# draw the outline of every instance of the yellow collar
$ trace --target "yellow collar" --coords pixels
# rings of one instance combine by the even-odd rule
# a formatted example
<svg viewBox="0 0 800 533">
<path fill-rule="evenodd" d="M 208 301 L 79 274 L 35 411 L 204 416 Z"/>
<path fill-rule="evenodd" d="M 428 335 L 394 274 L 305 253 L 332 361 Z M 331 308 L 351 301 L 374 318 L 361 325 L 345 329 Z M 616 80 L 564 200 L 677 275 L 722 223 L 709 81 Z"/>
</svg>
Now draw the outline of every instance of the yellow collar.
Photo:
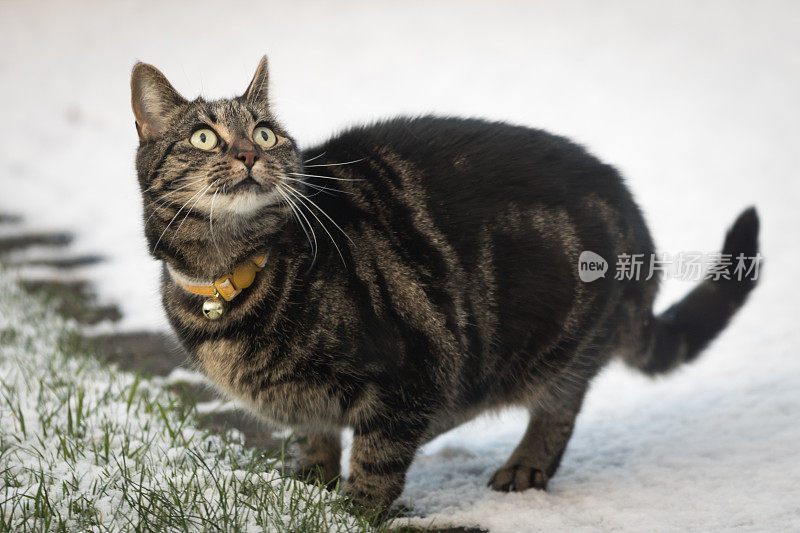
<svg viewBox="0 0 800 533">
<path fill-rule="evenodd" d="M 236 267 L 232 273 L 226 274 L 211 282 L 188 280 L 168 266 L 168 270 L 175 281 L 187 291 L 197 295 L 211 297 L 220 296 L 229 302 L 245 289 L 253 284 L 257 272 L 263 269 L 269 255 L 265 253 L 254 256 Z"/>
</svg>

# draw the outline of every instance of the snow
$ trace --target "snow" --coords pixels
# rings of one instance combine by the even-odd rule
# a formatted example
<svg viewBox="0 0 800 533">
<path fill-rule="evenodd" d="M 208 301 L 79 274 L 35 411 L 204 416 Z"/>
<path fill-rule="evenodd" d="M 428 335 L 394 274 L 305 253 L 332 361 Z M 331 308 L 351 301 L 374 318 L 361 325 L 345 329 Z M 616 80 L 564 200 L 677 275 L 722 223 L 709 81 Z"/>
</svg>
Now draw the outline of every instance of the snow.
<svg viewBox="0 0 800 533">
<path fill-rule="evenodd" d="M 211 401 L 198 403 L 196 406 L 197 413 L 201 415 L 229 411 L 235 411 L 238 407 L 233 401 L 213 400 Z"/>
<path fill-rule="evenodd" d="M 188 384 L 201 386 L 210 384 L 208 380 L 202 373 L 182 367 L 175 367 L 165 379 L 166 384 L 170 385 L 183 384 Z"/>
<path fill-rule="evenodd" d="M 67 3 L 4 1 L 0 21 L 0 92 L 4 137 L 0 145 L 1 211 L 22 213 L 30 228 L 78 231 L 69 254 L 102 252 L 110 259 L 82 271 L 97 284 L 101 297 L 124 308 L 123 329 L 168 327 L 158 308 L 158 266 L 146 256 L 133 163 L 136 137 L 129 108 L 128 75 L 135 59 L 156 64 L 185 95 L 229 96 L 243 91 L 262 53 L 271 61 L 272 97 L 285 124 L 305 147 L 352 123 L 402 113 L 433 112 L 500 119 L 543 128 L 574 138 L 622 171 L 646 215 L 659 248 L 664 252 L 717 251 L 726 228 L 745 205 L 756 204 L 762 218 L 763 282 L 734 323 L 697 363 L 653 382 L 614 364 L 593 385 L 561 467 L 548 493 L 496 494 L 483 487 L 492 470 L 504 462 L 524 429 L 525 419 L 517 410 L 482 418 L 429 443 L 412 467 L 403 499 L 425 516 L 414 521 L 476 525 L 498 532 L 528 530 L 787 530 L 800 528 L 800 451 L 800 361 L 795 355 L 800 346 L 797 242 L 800 146 L 800 5 L 791 1 L 623 2 L 404 2 L 392 6 L 367 2 L 228 3 L 224 8 L 205 0 L 186 5 L 144 1 L 115 3 L 80 0 Z M 689 289 L 690 284 L 668 280 L 658 302 L 663 308 Z"/>
</svg>

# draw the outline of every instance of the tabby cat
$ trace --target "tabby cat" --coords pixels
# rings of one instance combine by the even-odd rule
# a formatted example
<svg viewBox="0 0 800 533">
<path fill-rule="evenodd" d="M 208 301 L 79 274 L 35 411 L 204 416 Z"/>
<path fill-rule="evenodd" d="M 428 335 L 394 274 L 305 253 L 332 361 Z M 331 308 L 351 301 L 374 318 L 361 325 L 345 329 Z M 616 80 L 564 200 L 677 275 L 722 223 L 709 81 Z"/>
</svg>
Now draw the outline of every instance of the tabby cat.
<svg viewBox="0 0 800 533">
<path fill-rule="evenodd" d="M 488 482 L 497 491 L 543 490 L 559 466 L 590 380 L 615 355 L 646 374 L 661 374 L 693 359 L 725 326 L 755 285 L 755 276 L 703 281 L 685 298 L 657 317 L 652 310 L 658 279 L 616 279 L 612 272 L 590 283 L 580 280 L 578 264 L 581 251 L 590 250 L 613 264 L 620 254 L 653 254 L 654 246 L 640 211 L 617 171 L 566 139 L 539 130 L 480 120 L 430 117 L 393 119 L 351 129 L 304 151 L 271 112 L 267 91 L 268 68 L 264 57 L 243 96 L 222 100 L 185 100 L 156 68 L 139 62 L 132 71 L 132 103 L 140 144 L 135 162 L 144 205 L 145 232 L 151 254 L 163 263 L 162 296 L 172 328 L 198 365 L 222 389 L 264 419 L 294 429 L 302 446 L 298 467 L 328 484 L 340 475 L 340 431 L 347 426 L 353 430 L 350 474 L 342 489 L 359 504 L 385 509 L 402 492 L 408 468 L 421 444 L 487 410 L 520 405 L 530 412 L 530 422 L 518 447 Z M 723 253 L 753 257 L 758 253 L 758 216 L 752 207 L 741 214 L 724 239 Z M 718 264 L 718 271 L 730 275 L 732 267 Z"/>
</svg>

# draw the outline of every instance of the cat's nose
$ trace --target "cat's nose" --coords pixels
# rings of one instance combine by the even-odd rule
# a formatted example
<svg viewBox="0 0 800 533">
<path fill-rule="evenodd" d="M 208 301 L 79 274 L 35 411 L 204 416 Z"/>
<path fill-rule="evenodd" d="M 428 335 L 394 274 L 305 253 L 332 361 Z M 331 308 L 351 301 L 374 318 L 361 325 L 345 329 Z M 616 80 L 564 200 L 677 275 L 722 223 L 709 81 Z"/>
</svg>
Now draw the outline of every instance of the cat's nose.
<svg viewBox="0 0 800 533">
<path fill-rule="evenodd" d="M 248 169 L 252 168 L 256 160 L 258 160 L 258 156 L 257 152 L 253 151 L 242 151 L 237 154 L 237 159 L 243 162 Z"/>
</svg>

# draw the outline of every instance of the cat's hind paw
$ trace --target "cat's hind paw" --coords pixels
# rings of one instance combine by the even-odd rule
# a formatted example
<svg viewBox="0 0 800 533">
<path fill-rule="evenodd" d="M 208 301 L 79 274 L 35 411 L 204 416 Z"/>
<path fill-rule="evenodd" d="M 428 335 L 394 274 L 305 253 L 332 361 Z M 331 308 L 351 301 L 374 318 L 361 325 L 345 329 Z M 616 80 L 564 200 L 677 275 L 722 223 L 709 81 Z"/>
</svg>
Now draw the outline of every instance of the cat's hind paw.
<svg viewBox="0 0 800 533">
<path fill-rule="evenodd" d="M 494 490 L 504 492 L 509 492 L 513 491 L 520 492 L 532 487 L 541 490 L 545 489 L 549 480 L 548 476 L 540 469 L 528 465 L 516 464 L 499 468 L 490 479 L 487 485 Z"/>
</svg>

